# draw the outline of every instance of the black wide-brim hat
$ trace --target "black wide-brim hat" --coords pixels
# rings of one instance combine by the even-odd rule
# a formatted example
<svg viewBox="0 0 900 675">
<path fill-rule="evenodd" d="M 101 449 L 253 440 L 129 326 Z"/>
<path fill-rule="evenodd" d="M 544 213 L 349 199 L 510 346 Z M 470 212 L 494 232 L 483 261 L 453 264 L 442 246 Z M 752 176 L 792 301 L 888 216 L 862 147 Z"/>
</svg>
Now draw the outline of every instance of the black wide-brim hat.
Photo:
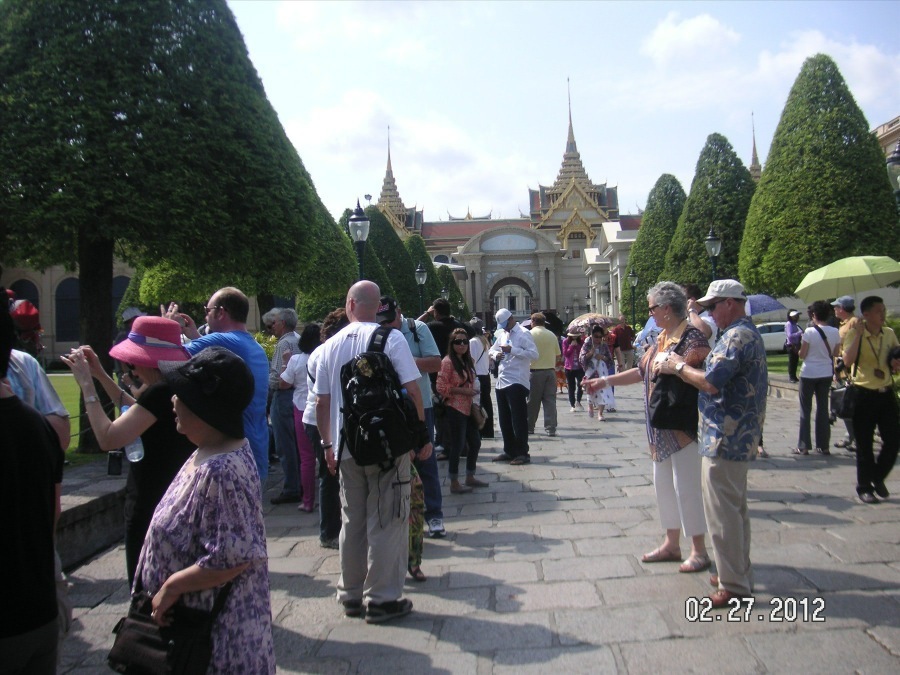
<svg viewBox="0 0 900 675">
<path fill-rule="evenodd" d="M 253 375 L 243 360 L 232 352 L 222 347 L 213 346 L 205 349 L 186 362 L 174 361 L 160 361 L 158 366 L 163 376 L 180 400 L 198 417 L 212 427 L 232 438 L 244 438 L 243 412 L 252 400 L 254 389 Z"/>
</svg>

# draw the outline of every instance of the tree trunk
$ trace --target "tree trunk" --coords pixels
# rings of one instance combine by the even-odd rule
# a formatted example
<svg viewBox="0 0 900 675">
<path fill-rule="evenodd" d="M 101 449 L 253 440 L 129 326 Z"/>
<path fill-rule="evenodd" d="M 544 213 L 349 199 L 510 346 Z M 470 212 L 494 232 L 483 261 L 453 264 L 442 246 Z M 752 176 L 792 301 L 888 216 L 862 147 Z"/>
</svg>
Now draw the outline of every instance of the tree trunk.
<svg viewBox="0 0 900 675">
<path fill-rule="evenodd" d="M 112 308 L 113 241 L 109 240 L 91 241 L 81 232 L 78 243 L 78 264 L 80 288 L 80 305 L 79 312 L 81 344 L 91 346 L 98 356 L 105 369 L 109 372 L 112 366 L 112 360 L 109 353 L 114 335 L 114 324 Z M 89 453 L 100 452 L 84 411 L 83 399 L 80 405 L 82 422 L 79 443 L 79 451 Z M 108 415 L 112 412 L 113 406 L 101 387 L 97 387 L 97 393 Z"/>
</svg>

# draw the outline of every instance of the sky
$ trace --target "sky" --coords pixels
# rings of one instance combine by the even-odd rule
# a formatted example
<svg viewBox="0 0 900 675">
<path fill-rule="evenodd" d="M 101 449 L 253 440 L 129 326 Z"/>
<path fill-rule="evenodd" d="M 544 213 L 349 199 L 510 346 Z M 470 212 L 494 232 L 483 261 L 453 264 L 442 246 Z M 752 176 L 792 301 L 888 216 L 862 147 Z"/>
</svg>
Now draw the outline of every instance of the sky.
<svg viewBox="0 0 900 675">
<path fill-rule="evenodd" d="M 751 114 L 759 156 L 763 165 L 789 91 L 806 57 L 822 52 L 834 58 L 872 129 L 900 115 L 900 2 L 438 2 L 340 2 L 229 0 L 253 63 L 282 124 L 313 179 L 320 198 L 335 218 L 368 192 L 376 202 L 385 176 L 389 128 L 393 172 L 404 204 L 422 209 L 428 222 L 467 215 L 512 218 L 528 211 L 527 189 L 553 183 L 561 165 L 567 136 L 570 93 L 573 129 L 584 166 L 593 183 L 618 187 L 621 213 L 638 213 L 661 174 L 672 173 L 689 193 L 696 162 L 709 133 L 722 133 L 749 167 L 752 147 Z"/>
</svg>

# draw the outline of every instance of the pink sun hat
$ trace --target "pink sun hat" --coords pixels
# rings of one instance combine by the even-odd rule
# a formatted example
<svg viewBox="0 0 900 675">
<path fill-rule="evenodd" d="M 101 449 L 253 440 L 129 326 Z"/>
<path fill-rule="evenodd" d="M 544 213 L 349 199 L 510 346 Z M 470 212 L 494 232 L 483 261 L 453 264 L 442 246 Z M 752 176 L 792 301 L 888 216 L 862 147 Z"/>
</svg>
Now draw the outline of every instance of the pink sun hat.
<svg viewBox="0 0 900 675">
<path fill-rule="evenodd" d="M 187 361 L 191 357 L 181 344 L 181 327 L 176 321 L 162 317 L 140 316 L 134 320 L 127 339 L 114 346 L 110 351 L 110 356 L 123 362 L 157 369 L 159 361 Z"/>
</svg>

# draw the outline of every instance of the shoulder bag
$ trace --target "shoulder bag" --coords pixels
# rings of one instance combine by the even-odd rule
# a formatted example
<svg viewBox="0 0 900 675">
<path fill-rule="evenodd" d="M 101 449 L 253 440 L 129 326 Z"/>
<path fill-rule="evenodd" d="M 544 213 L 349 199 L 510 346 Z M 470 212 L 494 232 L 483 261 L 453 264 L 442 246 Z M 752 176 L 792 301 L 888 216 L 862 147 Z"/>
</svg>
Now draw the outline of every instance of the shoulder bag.
<svg viewBox="0 0 900 675">
<path fill-rule="evenodd" d="M 692 434 L 696 434 L 699 421 L 698 400 L 698 389 L 680 379 L 677 375 L 659 374 L 654 379 L 655 385 L 648 401 L 648 413 L 650 425 L 657 429 L 677 430 Z M 677 354 L 683 354 L 678 349 L 683 348 L 685 336 L 683 336 L 673 351 Z"/>
<path fill-rule="evenodd" d="M 861 340 L 855 361 L 849 374 L 847 382 L 845 386 L 830 390 L 830 407 L 831 417 L 834 419 L 840 418 L 846 420 L 852 420 L 854 415 L 859 395 L 859 387 L 852 382 L 857 373 L 859 360 L 862 349 L 862 342 Z"/>
<path fill-rule="evenodd" d="M 116 672 L 143 675 L 190 675 L 207 672 L 212 654 L 211 630 L 216 618 L 223 608 L 234 582 L 229 582 L 217 594 L 212 611 L 200 610 L 177 604 L 172 608 L 172 623 L 167 627 L 158 626 L 150 616 L 152 608 L 152 595 L 144 591 L 138 591 L 133 595 L 128 615 L 120 619 L 113 630 L 116 638 L 107 658 L 108 666 Z"/>
</svg>

